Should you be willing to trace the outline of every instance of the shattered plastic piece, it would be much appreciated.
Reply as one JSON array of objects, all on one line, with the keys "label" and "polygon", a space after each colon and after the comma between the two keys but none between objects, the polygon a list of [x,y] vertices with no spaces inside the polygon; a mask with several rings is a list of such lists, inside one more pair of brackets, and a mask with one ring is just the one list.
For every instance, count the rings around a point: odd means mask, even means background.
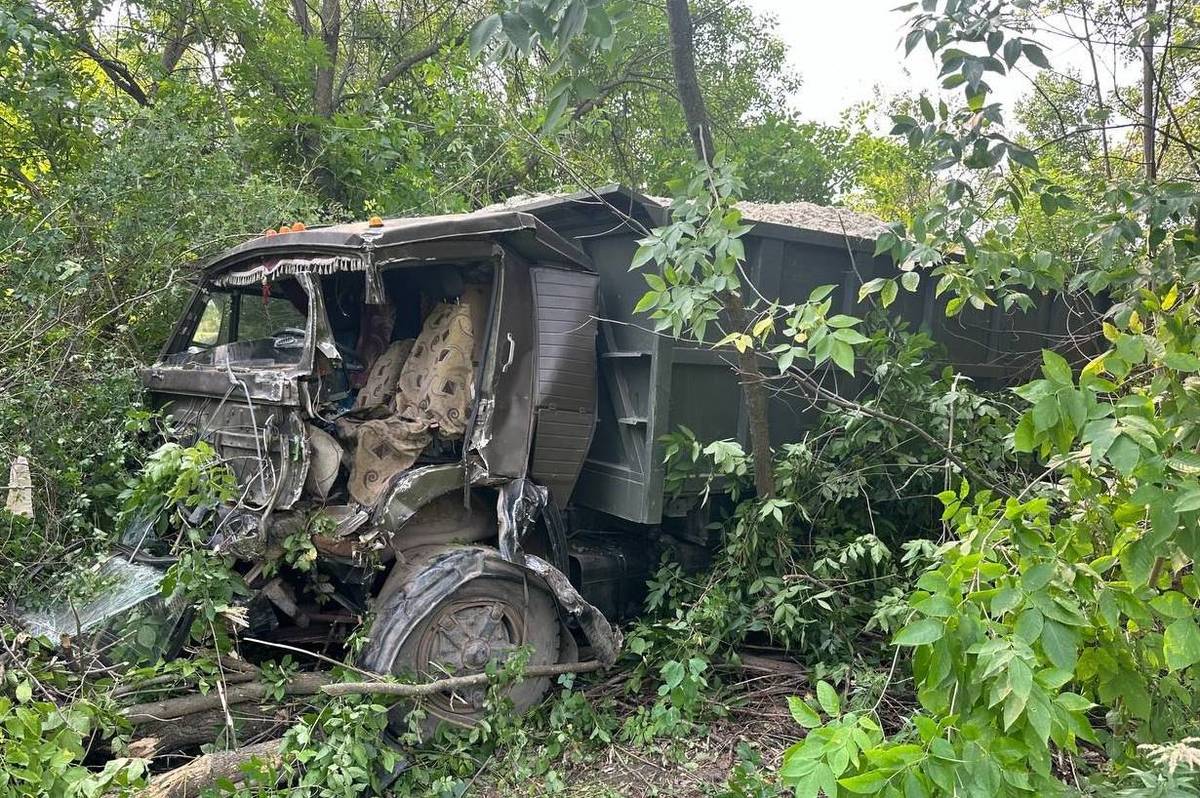
[{"label": "shattered plastic piece", "polygon": [[32,483],[28,460],[23,456],[18,456],[11,462],[8,484],[9,489],[7,498],[6,509],[11,514],[30,519],[34,517],[32,498]]}]

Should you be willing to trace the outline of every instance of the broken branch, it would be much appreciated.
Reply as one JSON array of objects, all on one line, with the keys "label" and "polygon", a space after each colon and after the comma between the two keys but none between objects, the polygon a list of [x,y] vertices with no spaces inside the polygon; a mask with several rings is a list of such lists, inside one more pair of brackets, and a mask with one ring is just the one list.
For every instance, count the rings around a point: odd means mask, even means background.
[{"label": "broken branch", "polygon": [[[133,724],[141,724],[181,718],[222,707],[222,699],[216,690],[204,695],[192,695],[133,705],[125,709],[122,714]],[[314,695],[331,682],[331,677],[326,672],[312,672],[298,675],[283,687],[286,696],[299,696]],[[225,704],[232,705],[252,701],[263,701],[274,686],[259,682],[230,686],[225,692]]]},{"label": "broken branch", "polygon": [[[487,684],[491,678],[485,672],[461,676],[451,677],[420,684],[410,684],[390,682],[350,682],[327,684],[320,688],[321,692],[331,696],[338,696],[352,694],[380,694],[404,697],[417,697],[431,695],[436,693]],[[561,675],[568,673],[585,673],[599,670],[606,666],[597,660],[588,660],[582,662],[535,666],[530,666],[524,669],[523,676],[530,678]]]}]

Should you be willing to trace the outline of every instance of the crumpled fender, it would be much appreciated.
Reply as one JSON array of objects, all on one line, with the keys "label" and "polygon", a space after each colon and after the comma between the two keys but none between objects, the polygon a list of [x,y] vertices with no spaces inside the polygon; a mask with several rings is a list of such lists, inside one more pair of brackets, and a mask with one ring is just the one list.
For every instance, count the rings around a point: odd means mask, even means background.
[{"label": "crumpled fender", "polygon": [[[381,590],[376,611],[392,619],[392,623],[374,633],[364,649],[361,662],[365,667],[383,673],[390,672],[392,664],[387,658],[395,653],[420,622],[459,588],[474,579],[485,576],[512,580],[519,583],[528,580],[554,596],[561,614],[577,620],[594,650],[596,659],[607,665],[616,661],[622,645],[622,636],[596,608],[584,600],[561,571],[536,556],[524,555],[524,566],[508,560],[496,549],[480,546],[437,546],[407,552],[409,560],[398,565]],[[577,657],[570,634],[563,635],[565,645],[559,652],[559,662],[574,661]]]}]

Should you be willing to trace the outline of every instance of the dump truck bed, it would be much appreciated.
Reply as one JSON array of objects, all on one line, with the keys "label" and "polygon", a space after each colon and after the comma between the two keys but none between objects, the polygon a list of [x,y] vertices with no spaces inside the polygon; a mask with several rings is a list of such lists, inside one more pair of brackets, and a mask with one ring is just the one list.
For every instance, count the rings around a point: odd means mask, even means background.
[{"label": "dump truck bed", "polygon": [[[599,275],[601,321],[597,341],[599,389],[596,431],[572,499],[576,504],[636,523],[655,524],[673,509],[665,506],[661,437],[684,424],[702,440],[733,438],[747,445],[749,421],[726,353],[690,345],[650,331],[647,317],[631,313],[646,288],[642,274],[629,268],[644,230],[666,223],[669,214],[663,203],[615,185],[596,192],[534,199],[509,205],[536,216],[562,235],[575,241],[590,257]],[[755,226],[744,238],[749,276],[764,296],[786,302],[804,301],[816,286],[834,284],[833,306],[848,315],[862,315],[856,300],[859,286],[872,278],[897,274],[888,256],[873,257],[875,238],[884,226],[866,215],[798,203],[784,206],[748,205],[742,211]],[[1059,347],[1069,338],[1067,309],[1060,298],[1046,299],[1029,312],[968,311],[955,318],[945,317],[945,297],[935,299],[932,282],[924,280],[916,293],[901,292],[892,308],[913,329],[924,329],[946,349],[947,361],[982,388],[997,387],[1021,379],[1041,348]],[[797,440],[812,419],[805,400],[773,398],[770,408],[771,434],[775,444]],[[839,373],[828,377],[842,395],[853,396],[862,388],[862,380]]]}]

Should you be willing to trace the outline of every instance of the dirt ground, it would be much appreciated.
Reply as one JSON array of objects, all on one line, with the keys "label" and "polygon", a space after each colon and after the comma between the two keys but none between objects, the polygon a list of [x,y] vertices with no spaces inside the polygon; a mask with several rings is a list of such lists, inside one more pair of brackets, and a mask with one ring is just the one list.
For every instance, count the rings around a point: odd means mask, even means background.
[{"label": "dirt ground", "polygon": [[[555,769],[555,783],[531,782],[522,794],[533,796],[550,794],[572,798],[640,798],[652,796],[677,796],[681,798],[701,798],[717,794],[740,762],[739,747],[748,746],[761,757],[761,773],[774,773],[784,750],[804,734],[788,712],[787,696],[802,694],[806,683],[800,674],[751,674],[727,696],[720,718],[706,724],[702,732],[641,746],[615,740],[583,761]],[[512,798],[511,786],[500,788],[489,786],[476,793],[491,798]]]}]

